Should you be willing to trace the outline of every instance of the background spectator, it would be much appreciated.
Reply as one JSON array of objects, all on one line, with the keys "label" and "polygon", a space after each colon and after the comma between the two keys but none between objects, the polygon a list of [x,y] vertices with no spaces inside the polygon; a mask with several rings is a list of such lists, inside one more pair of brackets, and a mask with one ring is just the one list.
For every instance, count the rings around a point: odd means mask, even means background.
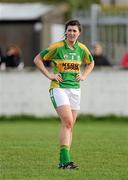
[{"label": "background spectator", "polygon": [[0,49],[0,63],[1,65],[3,55],[2,52],[1,47]]},{"label": "background spectator", "polygon": [[6,66],[5,63],[5,59],[1,48],[0,49],[0,70],[5,70]]},{"label": "background spectator", "polygon": [[121,67],[127,69],[128,69],[128,53],[124,54],[124,55],[121,61]]},{"label": "background spectator", "polygon": [[23,69],[24,65],[24,64],[21,57],[21,51],[19,47],[13,44],[12,44],[10,45],[9,45],[7,49],[5,58],[6,66],[6,67],[17,68],[20,70]]},{"label": "background spectator", "polygon": [[110,66],[111,65],[108,59],[107,58],[103,53],[103,48],[100,43],[96,43],[93,47],[93,52],[92,53],[95,63],[96,66]]}]

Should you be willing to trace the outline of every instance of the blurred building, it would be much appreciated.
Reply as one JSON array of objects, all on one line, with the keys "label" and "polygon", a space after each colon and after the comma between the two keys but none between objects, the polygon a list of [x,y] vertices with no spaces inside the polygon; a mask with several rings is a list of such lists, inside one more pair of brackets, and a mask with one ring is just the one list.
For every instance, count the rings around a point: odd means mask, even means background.
[{"label": "blurred building", "polygon": [[47,47],[48,44],[51,43],[52,39],[52,34],[51,32],[53,23],[54,24],[62,24],[64,21],[64,14],[67,10],[68,8],[65,4],[61,4],[57,6],[47,5],[39,3],[24,3],[20,4],[12,3],[0,3],[0,46],[4,49],[9,45],[7,44],[13,43],[19,46],[21,49],[23,53],[23,59],[25,66],[33,66],[33,59],[36,54],[43,48]]},{"label": "blurred building", "polygon": [[116,5],[125,5],[123,4],[128,5],[128,0],[101,0],[102,4],[109,5],[111,4]]},{"label": "blurred building", "polygon": [[123,55],[128,51],[128,6],[124,5],[120,6],[105,6],[103,5],[101,6],[97,4],[92,4],[91,7],[86,10],[82,11],[76,11],[73,15],[73,17],[79,19],[83,27],[83,32],[81,35],[81,40],[89,46],[89,48],[92,48],[95,43],[95,42],[99,42],[103,44],[104,53],[108,58],[109,59],[111,64],[114,65],[119,65]]}]

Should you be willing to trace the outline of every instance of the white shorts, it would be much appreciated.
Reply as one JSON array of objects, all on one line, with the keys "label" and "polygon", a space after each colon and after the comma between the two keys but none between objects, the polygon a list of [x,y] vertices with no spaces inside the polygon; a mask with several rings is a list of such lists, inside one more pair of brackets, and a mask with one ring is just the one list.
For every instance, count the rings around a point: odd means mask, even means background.
[{"label": "white shorts", "polygon": [[55,108],[56,108],[63,105],[68,105],[70,106],[72,110],[79,110],[80,108],[80,98],[81,92],[80,88],[76,89],[72,88],[53,88],[55,89],[51,89],[50,92],[50,97],[53,104]]}]

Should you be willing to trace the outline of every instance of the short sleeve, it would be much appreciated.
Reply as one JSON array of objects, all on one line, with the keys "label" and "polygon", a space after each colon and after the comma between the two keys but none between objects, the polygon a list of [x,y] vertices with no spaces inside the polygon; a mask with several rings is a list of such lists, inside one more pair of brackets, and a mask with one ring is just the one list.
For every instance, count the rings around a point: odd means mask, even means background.
[{"label": "short sleeve", "polygon": [[94,61],[93,57],[90,52],[86,46],[84,46],[84,56],[83,63],[85,64],[89,64],[93,61]]},{"label": "short sleeve", "polygon": [[52,60],[54,57],[55,51],[56,53],[56,48],[52,48],[49,46],[48,48],[44,50],[39,53],[43,61],[45,61]]}]

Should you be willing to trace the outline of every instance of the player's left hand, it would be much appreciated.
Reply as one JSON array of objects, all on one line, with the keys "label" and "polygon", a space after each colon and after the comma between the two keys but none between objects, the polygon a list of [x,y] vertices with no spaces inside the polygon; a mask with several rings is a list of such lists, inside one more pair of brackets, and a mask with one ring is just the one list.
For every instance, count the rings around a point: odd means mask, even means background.
[{"label": "player's left hand", "polygon": [[84,81],[85,79],[85,77],[83,75],[79,74],[77,74],[76,79],[78,81]]}]

